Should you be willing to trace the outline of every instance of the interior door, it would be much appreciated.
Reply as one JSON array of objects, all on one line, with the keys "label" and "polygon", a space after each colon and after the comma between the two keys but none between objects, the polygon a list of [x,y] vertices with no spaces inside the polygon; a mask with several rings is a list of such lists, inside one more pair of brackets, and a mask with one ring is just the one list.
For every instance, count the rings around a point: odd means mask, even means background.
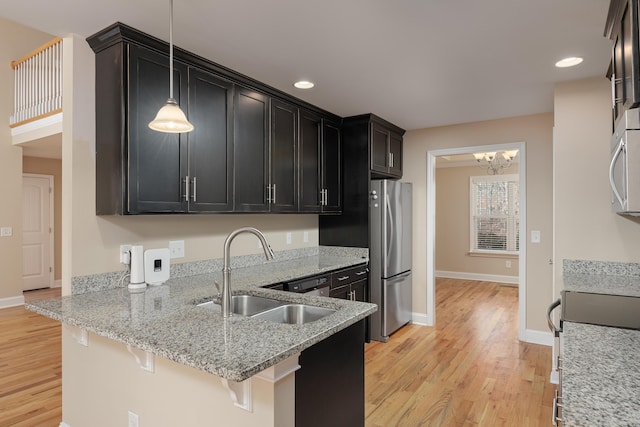
[{"label": "interior door", "polygon": [[53,176],[24,174],[23,179],[23,242],[22,246],[23,258],[23,290],[28,290],[51,287],[53,283],[52,258],[52,227],[51,223]]}]

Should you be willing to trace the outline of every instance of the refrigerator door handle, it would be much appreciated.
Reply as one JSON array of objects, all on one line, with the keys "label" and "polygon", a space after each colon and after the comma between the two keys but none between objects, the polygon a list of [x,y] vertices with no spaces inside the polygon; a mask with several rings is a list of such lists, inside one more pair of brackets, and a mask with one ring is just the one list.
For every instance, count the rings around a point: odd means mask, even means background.
[{"label": "refrigerator door handle", "polygon": [[393,250],[394,239],[395,239],[394,233],[394,229],[393,224],[394,224],[393,215],[389,198],[388,192],[385,196],[385,206],[387,210],[388,214],[387,219],[387,233],[389,237],[387,241],[387,249],[385,267],[388,266],[390,259],[391,254]]}]

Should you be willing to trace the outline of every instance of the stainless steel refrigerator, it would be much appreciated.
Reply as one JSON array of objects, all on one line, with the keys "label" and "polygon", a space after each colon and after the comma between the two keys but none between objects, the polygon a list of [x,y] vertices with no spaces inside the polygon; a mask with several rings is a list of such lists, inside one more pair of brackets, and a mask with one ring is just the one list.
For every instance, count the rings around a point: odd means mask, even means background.
[{"label": "stainless steel refrigerator", "polygon": [[370,205],[370,293],[371,302],[378,305],[378,311],[371,316],[371,338],[378,341],[386,342],[390,334],[411,321],[412,305],[412,184],[389,180],[372,180],[371,184]]}]

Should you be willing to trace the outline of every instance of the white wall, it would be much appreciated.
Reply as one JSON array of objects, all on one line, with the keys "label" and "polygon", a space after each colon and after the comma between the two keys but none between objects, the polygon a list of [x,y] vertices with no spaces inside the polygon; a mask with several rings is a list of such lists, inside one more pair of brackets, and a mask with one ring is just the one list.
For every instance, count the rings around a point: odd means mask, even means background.
[{"label": "white wall", "polygon": [[604,77],[569,82],[556,85],[554,99],[555,111],[554,150],[554,209],[556,234],[555,251],[555,269],[556,293],[563,289],[562,274],[562,260],[569,259],[627,262],[640,262],[640,224],[638,220],[614,214],[611,209],[611,195],[608,176],[610,159],[611,117],[611,94],[609,81]]}]

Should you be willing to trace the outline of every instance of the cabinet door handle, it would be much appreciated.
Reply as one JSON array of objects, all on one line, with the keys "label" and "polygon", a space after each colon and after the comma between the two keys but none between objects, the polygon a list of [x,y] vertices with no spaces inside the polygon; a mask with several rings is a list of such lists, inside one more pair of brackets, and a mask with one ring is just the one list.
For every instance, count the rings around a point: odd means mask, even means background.
[{"label": "cabinet door handle", "polygon": [[349,276],[343,276],[336,279],[339,281],[343,281],[349,278]]},{"label": "cabinet door handle", "polygon": [[323,199],[323,205],[326,206],[328,205],[328,191],[329,190],[325,189],[323,191],[324,198]]},{"label": "cabinet door handle", "polygon": [[359,276],[366,274],[367,274],[367,270],[363,270],[363,271],[356,272],[355,274]]},{"label": "cabinet door handle", "polygon": [[394,166],[394,154],[390,152],[389,154],[390,158],[390,163],[389,167],[393,168]]},{"label": "cabinet door handle", "polygon": [[197,184],[196,177],[194,177],[192,183],[193,181],[193,191],[192,198],[193,202],[196,202],[197,198],[196,199],[197,191]]},{"label": "cabinet door handle", "polygon": [[270,204],[271,202],[271,187],[269,184],[267,187],[266,185],[267,195],[267,204]]},{"label": "cabinet door handle", "polygon": [[185,198],[184,200],[188,202],[189,200],[190,195],[189,194],[189,190],[190,182],[188,174],[185,178],[184,183],[185,181]]},{"label": "cabinet door handle", "polygon": [[275,204],[276,202],[276,184],[273,184],[272,197],[272,203]]}]

